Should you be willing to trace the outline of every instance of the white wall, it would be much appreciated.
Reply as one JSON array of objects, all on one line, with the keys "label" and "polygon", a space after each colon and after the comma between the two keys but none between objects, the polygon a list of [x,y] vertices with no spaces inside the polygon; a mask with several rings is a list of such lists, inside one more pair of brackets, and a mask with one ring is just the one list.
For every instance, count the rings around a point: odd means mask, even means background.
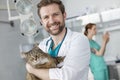
[{"label": "white wall", "polygon": [[[1,10],[0,8],[0,80],[25,80],[26,73],[25,62],[25,60],[24,62],[20,55],[20,46],[29,45],[30,43],[30,42],[27,36],[23,36],[21,35],[20,26],[20,20],[16,20],[12,22],[14,22],[14,26],[11,26],[9,21],[8,18],[8,14],[6,9]],[[36,36],[35,39],[38,43],[39,41],[40,40],[44,38],[43,32],[42,34],[43,31],[46,37],[48,35],[41,29],[37,38]],[[18,15],[15,10],[11,10],[12,16],[12,17],[14,16],[18,16]],[[39,23],[38,24],[39,26]]]},{"label": "white wall", "polygon": [[[22,58],[21,60],[20,54],[19,45],[25,43],[27,43],[27,41],[25,37],[21,36],[19,26],[19,21],[15,21],[14,23],[15,23],[14,25],[16,26],[12,27],[11,27],[9,23],[1,23],[0,21],[0,80],[25,80],[25,75],[26,71],[25,66],[25,62],[24,62]],[[8,21],[7,19],[7,15],[6,11],[2,10],[4,11],[0,11],[0,18],[1,16],[0,20],[4,20]]]},{"label": "white wall", "polygon": [[[105,60],[108,61],[117,60],[119,58],[120,60],[120,44],[119,46],[120,42],[120,36],[119,38],[120,34],[120,29],[117,30],[109,31],[110,37],[110,39],[107,45],[104,57],[105,57]],[[102,37],[103,33],[99,33],[96,37],[96,41],[101,45],[102,41]],[[119,25],[119,27],[120,27],[120,26]]]}]

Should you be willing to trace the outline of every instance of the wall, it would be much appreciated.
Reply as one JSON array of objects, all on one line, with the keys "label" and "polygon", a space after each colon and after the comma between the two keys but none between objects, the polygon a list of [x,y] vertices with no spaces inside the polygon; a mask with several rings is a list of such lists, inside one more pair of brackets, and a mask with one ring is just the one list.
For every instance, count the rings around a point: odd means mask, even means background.
[{"label": "wall", "polygon": [[[120,37],[118,37],[120,34],[120,29],[117,30],[109,31],[110,37],[110,39],[108,43],[106,48],[105,55],[104,56],[106,61],[110,61],[120,59],[120,44],[119,46],[120,41]],[[100,44],[102,43],[102,37],[103,33],[99,33],[96,37],[96,41]],[[120,26],[119,25],[119,27],[120,27]]]},{"label": "wall", "polygon": [[[10,23],[8,19],[8,14],[6,4],[6,0],[0,0],[1,4],[0,2],[0,80],[26,80],[25,77],[26,74],[25,61],[24,62],[20,55],[20,48],[21,44],[23,46],[29,45],[29,41],[28,37],[24,36],[21,35],[20,28],[20,20],[15,20],[14,22],[14,26],[10,26]],[[36,5],[38,1],[36,1],[38,0],[34,1],[35,5],[34,3],[35,9],[33,9],[34,14],[36,22],[37,22],[37,25],[39,29],[39,33],[37,37],[36,35],[35,37],[36,42],[38,42],[45,37],[49,36],[48,35],[43,29],[41,29],[39,17],[38,17],[36,12],[37,8],[36,10]],[[10,5],[12,8],[11,13],[12,17],[14,16],[18,16],[18,14],[15,10],[14,6],[14,2],[13,1],[15,0],[8,0],[10,1]]]},{"label": "wall", "polygon": [[0,22],[0,80],[25,80],[25,75],[26,71],[25,66],[25,62],[21,59],[20,54],[19,45],[22,44],[27,43],[27,39],[25,37],[21,36],[19,26],[19,21],[15,21],[14,24],[15,22],[14,26],[15,25],[14,27],[10,26],[10,25],[7,18],[7,12],[3,10],[4,11],[0,11],[0,20],[3,20],[7,22],[5,23]]}]

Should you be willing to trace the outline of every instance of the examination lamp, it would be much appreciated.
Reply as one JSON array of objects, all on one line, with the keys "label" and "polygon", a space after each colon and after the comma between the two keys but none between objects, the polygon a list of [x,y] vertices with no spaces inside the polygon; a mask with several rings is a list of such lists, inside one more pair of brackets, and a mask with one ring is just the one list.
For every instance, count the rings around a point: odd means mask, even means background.
[{"label": "examination lamp", "polygon": [[33,7],[32,2],[29,0],[18,0],[13,2],[15,2],[15,6],[17,11],[19,15],[20,16],[16,16],[12,17],[10,11],[9,0],[7,0],[8,15],[8,17],[10,21],[20,19],[20,30],[22,35],[31,36],[35,35],[38,31],[37,30],[37,25],[33,17],[33,13],[31,12]]},{"label": "examination lamp", "polygon": [[16,9],[17,9],[19,13],[24,15],[29,14],[32,10],[32,3],[28,0],[20,0],[16,2],[15,0],[16,4]]}]

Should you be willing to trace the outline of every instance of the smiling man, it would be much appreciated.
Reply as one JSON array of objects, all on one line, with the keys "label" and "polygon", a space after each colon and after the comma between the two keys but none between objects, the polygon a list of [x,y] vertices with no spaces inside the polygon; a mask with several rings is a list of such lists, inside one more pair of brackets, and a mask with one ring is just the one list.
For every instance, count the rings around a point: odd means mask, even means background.
[{"label": "smiling man", "polygon": [[83,34],[76,32],[74,32],[69,29],[65,27],[65,23],[66,15],[65,9],[63,3],[59,0],[41,0],[39,4],[38,2],[38,14],[40,18],[40,20],[45,29],[50,35],[51,36],[47,38],[40,42],[39,47],[41,49],[45,52],[49,53],[50,55],[54,57],[61,56],[65,56],[65,57],[64,61],[60,64],[59,63],[58,68],[42,69],[37,69],[33,68],[28,64],[26,64],[26,68],[28,71],[28,72],[33,74],[40,78],[40,79],[45,80],[87,80],[88,76],[89,61],[90,57],[90,51],[89,42],[87,38]]}]

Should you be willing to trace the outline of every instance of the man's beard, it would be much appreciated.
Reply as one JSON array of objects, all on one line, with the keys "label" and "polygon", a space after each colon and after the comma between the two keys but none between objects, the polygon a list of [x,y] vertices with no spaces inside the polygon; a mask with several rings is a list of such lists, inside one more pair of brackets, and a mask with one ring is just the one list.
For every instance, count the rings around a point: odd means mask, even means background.
[{"label": "man's beard", "polygon": [[61,22],[55,22],[47,27],[51,28],[50,27],[55,25],[60,26],[57,28],[59,28],[57,32],[55,33],[49,29],[49,30],[46,31],[52,35],[57,35],[62,32],[65,26],[65,24],[64,22],[61,26],[60,23]]}]

